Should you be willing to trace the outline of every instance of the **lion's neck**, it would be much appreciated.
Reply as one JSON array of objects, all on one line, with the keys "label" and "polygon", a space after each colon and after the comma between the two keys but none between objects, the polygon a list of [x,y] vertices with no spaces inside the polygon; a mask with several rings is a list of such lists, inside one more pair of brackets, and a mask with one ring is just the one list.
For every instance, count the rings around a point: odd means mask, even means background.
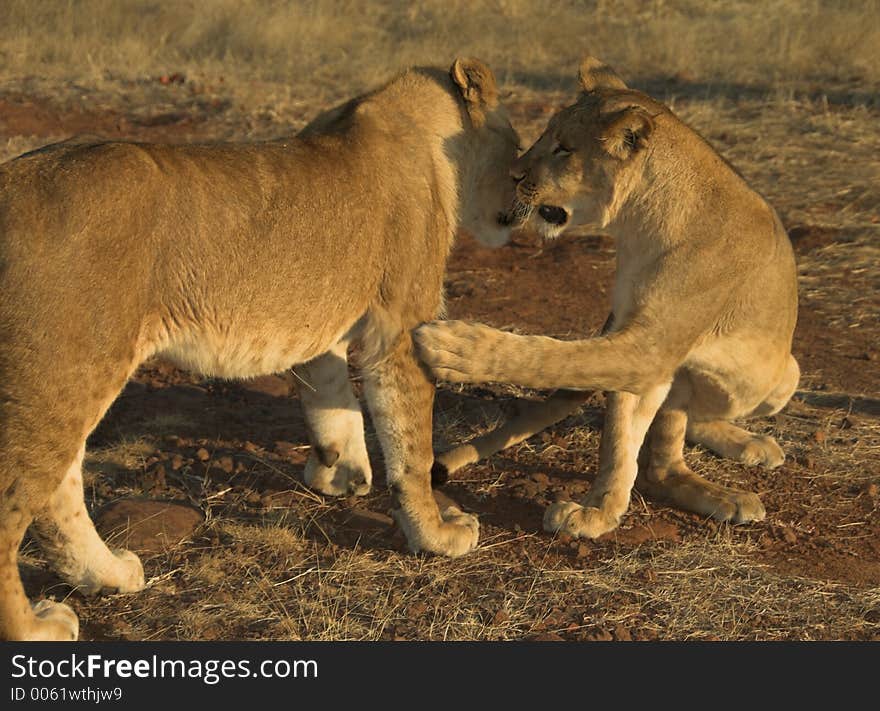
[{"label": "lion's neck", "polygon": [[[618,242],[637,241],[644,245],[646,236],[650,236],[650,244],[660,252],[686,241],[720,238],[724,230],[723,206],[742,189],[742,180],[707,146],[701,146],[693,153],[683,156],[672,147],[657,146],[645,160],[643,170],[634,171],[628,182],[622,181],[612,199],[607,215],[607,227]],[[716,225],[717,229],[707,229],[707,225]]]},{"label": "lion's neck", "polygon": [[453,95],[453,83],[445,73],[438,70],[410,70],[370,98],[375,107],[375,119],[382,124],[382,130],[395,137],[399,142],[398,159],[407,166],[424,163],[432,175],[434,196],[452,231],[457,226],[461,212],[461,198],[470,193],[469,185],[475,172],[474,153],[466,144],[462,109]]}]

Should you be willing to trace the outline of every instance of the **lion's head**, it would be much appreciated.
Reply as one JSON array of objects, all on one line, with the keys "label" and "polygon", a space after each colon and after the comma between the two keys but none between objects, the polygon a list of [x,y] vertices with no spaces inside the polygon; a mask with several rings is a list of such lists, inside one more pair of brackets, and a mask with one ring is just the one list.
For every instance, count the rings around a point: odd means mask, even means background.
[{"label": "lion's head", "polygon": [[514,197],[515,184],[509,178],[520,148],[519,136],[510,121],[506,109],[500,101],[495,77],[487,65],[476,59],[458,58],[451,66],[450,75],[457,89],[461,94],[467,114],[464,149],[476,160],[463,188],[462,213],[460,217],[460,227],[486,246],[495,247],[507,244],[512,226],[506,213]]},{"label": "lion's head", "polygon": [[649,150],[657,116],[669,110],[642,93],[628,89],[624,83],[610,68],[594,58],[586,57],[580,67],[580,79],[583,91],[577,102],[553,116],[541,137],[514,165],[511,174],[517,183],[515,200],[508,216],[513,224],[522,224],[530,220],[546,238],[557,237],[569,224],[606,226],[639,177]]}]

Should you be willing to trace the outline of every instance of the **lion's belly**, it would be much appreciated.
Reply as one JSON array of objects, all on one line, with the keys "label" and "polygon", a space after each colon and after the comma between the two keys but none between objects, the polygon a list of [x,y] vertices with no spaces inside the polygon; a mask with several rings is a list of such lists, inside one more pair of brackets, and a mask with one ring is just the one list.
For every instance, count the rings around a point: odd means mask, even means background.
[{"label": "lion's belly", "polygon": [[348,328],[343,328],[330,335],[308,333],[292,329],[261,334],[227,333],[200,331],[179,336],[160,351],[161,355],[182,368],[208,376],[231,379],[244,378],[280,372],[294,365],[306,362],[326,352],[344,336]]}]

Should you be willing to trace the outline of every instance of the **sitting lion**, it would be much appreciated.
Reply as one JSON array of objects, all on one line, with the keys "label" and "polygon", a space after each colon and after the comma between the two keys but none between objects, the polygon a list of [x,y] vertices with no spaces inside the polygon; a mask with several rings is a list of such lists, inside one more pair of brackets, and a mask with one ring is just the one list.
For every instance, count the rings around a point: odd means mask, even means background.
[{"label": "sitting lion", "polygon": [[491,244],[506,242],[510,228],[503,218],[514,192],[509,172],[519,141],[500,103],[493,73],[478,60],[459,59],[448,72],[417,68],[319,118],[297,138],[262,144],[167,145],[73,140],[39,149],[0,167],[0,639],[76,639],[79,620],[67,605],[45,601],[30,607],[17,570],[17,551],[29,524],[60,576],[84,591],[135,591],[145,586],[142,565],[133,552],[109,550],[96,532],[84,506],[81,470],[86,438],[140,363],[156,353],[210,377],[239,378],[277,372],[302,363],[303,402],[314,448],[306,473],[307,484],[329,494],[365,493],[371,482],[361,411],[347,380],[346,353],[350,341],[362,343],[366,397],[384,454],[388,481],[399,507],[397,518],[412,549],[455,556],[476,546],[478,520],[451,506],[440,513],[430,490],[433,385],[413,354],[410,329],[442,311],[443,268],[459,226]]},{"label": "sitting lion", "polygon": [[[544,529],[593,538],[615,528],[628,507],[632,487],[697,513],[732,522],[761,521],[766,514],[758,496],[708,482],[688,468],[682,456],[686,437],[723,456],[775,468],[783,462],[783,452],[771,437],[756,436],[731,423],[735,419],[773,414],[785,405],[796,388],[800,370],[790,351],[797,313],[796,267],[790,242],[774,210],[706,142],[662,104],[626,86],[610,68],[589,56],[580,69],[583,92],[577,102],[554,116],[542,136],[513,168],[517,189],[511,217],[516,223],[531,220],[546,237],[557,237],[569,224],[600,225],[616,238],[617,264],[611,316],[601,337],[569,342],[502,332],[483,325],[454,321],[429,323],[415,333],[421,356],[438,378],[456,382],[505,382],[533,388],[565,388],[545,402],[527,406],[522,414],[498,430],[440,457],[435,468],[453,469],[522,439],[570,413],[586,398],[585,389],[611,390],[602,439],[598,477],[584,501],[555,503],[545,512]],[[639,472],[638,456],[647,433],[643,467]]]}]

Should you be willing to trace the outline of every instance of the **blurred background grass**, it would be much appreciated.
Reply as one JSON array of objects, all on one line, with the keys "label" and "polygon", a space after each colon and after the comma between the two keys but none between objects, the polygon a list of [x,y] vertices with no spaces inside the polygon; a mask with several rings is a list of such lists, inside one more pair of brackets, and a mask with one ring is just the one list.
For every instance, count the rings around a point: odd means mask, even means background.
[{"label": "blurred background grass", "polygon": [[775,90],[821,89],[821,82],[858,83],[861,90],[880,88],[880,0],[608,0],[528,2],[524,0],[438,0],[371,2],[348,0],[305,0],[299,3],[276,0],[4,0],[0,5],[0,78],[34,76],[95,84],[107,79],[127,79],[164,72],[223,76],[226,82],[283,83],[295,94],[330,100],[377,83],[404,64],[445,64],[458,54],[471,54],[488,61],[506,85],[543,90],[573,87],[574,68],[586,49],[610,62],[629,79],[637,82],[670,77],[708,87],[744,85]]}]

